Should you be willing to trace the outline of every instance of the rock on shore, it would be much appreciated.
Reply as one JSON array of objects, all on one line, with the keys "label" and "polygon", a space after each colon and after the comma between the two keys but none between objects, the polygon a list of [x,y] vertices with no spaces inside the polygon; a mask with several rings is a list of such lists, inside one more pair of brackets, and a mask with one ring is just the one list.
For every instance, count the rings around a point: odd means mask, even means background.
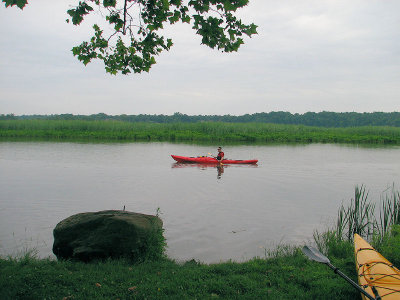
[{"label": "rock on shore", "polygon": [[125,257],[136,261],[158,253],[150,253],[156,251],[163,251],[163,246],[157,244],[164,242],[162,236],[162,220],[156,216],[125,211],[107,210],[108,211],[90,212],[82,213],[71,216],[58,223],[53,232],[54,237],[53,252],[59,259],[71,259],[85,261],[89,261],[96,259],[116,258]]}]

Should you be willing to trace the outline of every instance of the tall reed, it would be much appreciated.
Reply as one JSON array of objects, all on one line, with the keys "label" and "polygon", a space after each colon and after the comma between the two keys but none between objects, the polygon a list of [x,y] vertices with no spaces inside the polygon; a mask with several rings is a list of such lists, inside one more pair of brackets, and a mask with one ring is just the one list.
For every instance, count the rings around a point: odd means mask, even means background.
[{"label": "tall reed", "polygon": [[378,215],[375,211],[376,205],[368,200],[368,192],[363,184],[361,187],[356,186],[355,191],[354,198],[352,198],[350,204],[346,207],[342,204],[338,211],[336,226],[334,230],[337,239],[342,240],[352,241],[355,233],[356,233],[370,240],[374,236],[382,237],[390,231],[390,229],[393,225],[400,224],[400,192],[396,191],[394,185],[392,187],[390,191],[385,191],[381,197],[381,204]]},{"label": "tall reed", "polygon": [[354,198],[351,201],[350,206],[346,208],[342,205],[338,212],[338,218],[336,226],[336,232],[339,237],[343,237],[348,240],[352,240],[355,233],[356,233],[362,236],[369,237],[373,234],[374,230],[375,218],[374,219],[375,204],[367,202],[368,195],[368,191],[366,191],[365,186],[362,185],[361,187],[356,186]]},{"label": "tall reed", "polygon": [[389,189],[383,192],[380,198],[381,202],[379,207],[379,213],[375,212],[376,205],[368,200],[368,192],[363,184],[361,187],[356,186],[354,196],[351,200],[348,206],[342,204],[338,211],[336,225],[322,232],[315,230],[313,235],[315,243],[321,252],[336,257],[346,257],[353,252],[352,245],[354,234],[356,233],[367,239],[377,248],[384,244],[388,239],[392,238],[394,225],[400,225],[400,192],[396,191],[394,185]]},{"label": "tall reed", "polygon": [[394,185],[385,192],[381,198],[381,208],[379,214],[379,225],[377,219],[376,230],[378,232],[378,236],[381,239],[388,233],[393,225],[400,224],[400,192],[395,190]]}]

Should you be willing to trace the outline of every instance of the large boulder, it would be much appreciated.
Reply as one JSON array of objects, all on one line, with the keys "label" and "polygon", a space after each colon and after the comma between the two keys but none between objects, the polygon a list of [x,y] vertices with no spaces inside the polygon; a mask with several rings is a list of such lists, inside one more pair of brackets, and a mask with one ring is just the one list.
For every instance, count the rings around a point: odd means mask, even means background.
[{"label": "large boulder", "polygon": [[85,261],[90,261],[94,259],[119,258],[123,257],[131,259],[135,261],[143,259],[160,257],[163,253],[165,244],[162,234],[162,220],[156,216],[124,211],[107,210],[109,211],[91,212],[81,213],[69,217],[58,223],[53,232],[54,237],[53,252],[59,259],[71,259]]}]

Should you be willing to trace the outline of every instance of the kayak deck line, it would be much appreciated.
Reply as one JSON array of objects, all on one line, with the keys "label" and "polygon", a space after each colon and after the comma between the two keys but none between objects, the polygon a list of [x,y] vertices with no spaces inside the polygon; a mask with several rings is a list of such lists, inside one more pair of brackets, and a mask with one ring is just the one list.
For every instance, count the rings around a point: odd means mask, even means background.
[{"label": "kayak deck line", "polygon": [[354,236],[355,253],[356,267],[360,286],[364,288],[364,290],[373,295],[374,294],[385,300],[400,299],[400,270],[396,268],[393,264],[384,257],[367,242],[358,235]]}]

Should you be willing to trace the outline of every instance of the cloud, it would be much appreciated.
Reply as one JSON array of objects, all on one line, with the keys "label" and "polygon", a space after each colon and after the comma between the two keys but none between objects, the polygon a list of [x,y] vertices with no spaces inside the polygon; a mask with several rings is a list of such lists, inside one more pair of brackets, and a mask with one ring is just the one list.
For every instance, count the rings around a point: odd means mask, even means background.
[{"label": "cloud", "polygon": [[400,21],[398,1],[356,0],[294,1],[250,0],[250,4],[238,12],[245,22],[259,24],[258,35],[246,40],[238,53],[225,54],[200,45],[201,40],[187,23],[166,27],[165,33],[174,40],[174,45],[170,52],[162,53],[149,74],[122,76],[111,76],[105,73],[101,62],[94,62],[85,67],[72,56],[70,49],[88,37],[93,32],[88,23],[78,26],[65,23],[66,11],[74,1],[52,1],[38,0],[28,4],[23,12],[13,9],[0,8],[0,33],[3,39],[0,49],[0,66],[0,113],[28,114],[33,113],[81,113],[88,114],[102,112],[115,114],[124,113],[159,113],[170,114],[177,112],[192,114],[240,114],[274,110],[285,110],[293,112],[320,111],[398,111],[400,52],[400,41],[398,31]]}]

